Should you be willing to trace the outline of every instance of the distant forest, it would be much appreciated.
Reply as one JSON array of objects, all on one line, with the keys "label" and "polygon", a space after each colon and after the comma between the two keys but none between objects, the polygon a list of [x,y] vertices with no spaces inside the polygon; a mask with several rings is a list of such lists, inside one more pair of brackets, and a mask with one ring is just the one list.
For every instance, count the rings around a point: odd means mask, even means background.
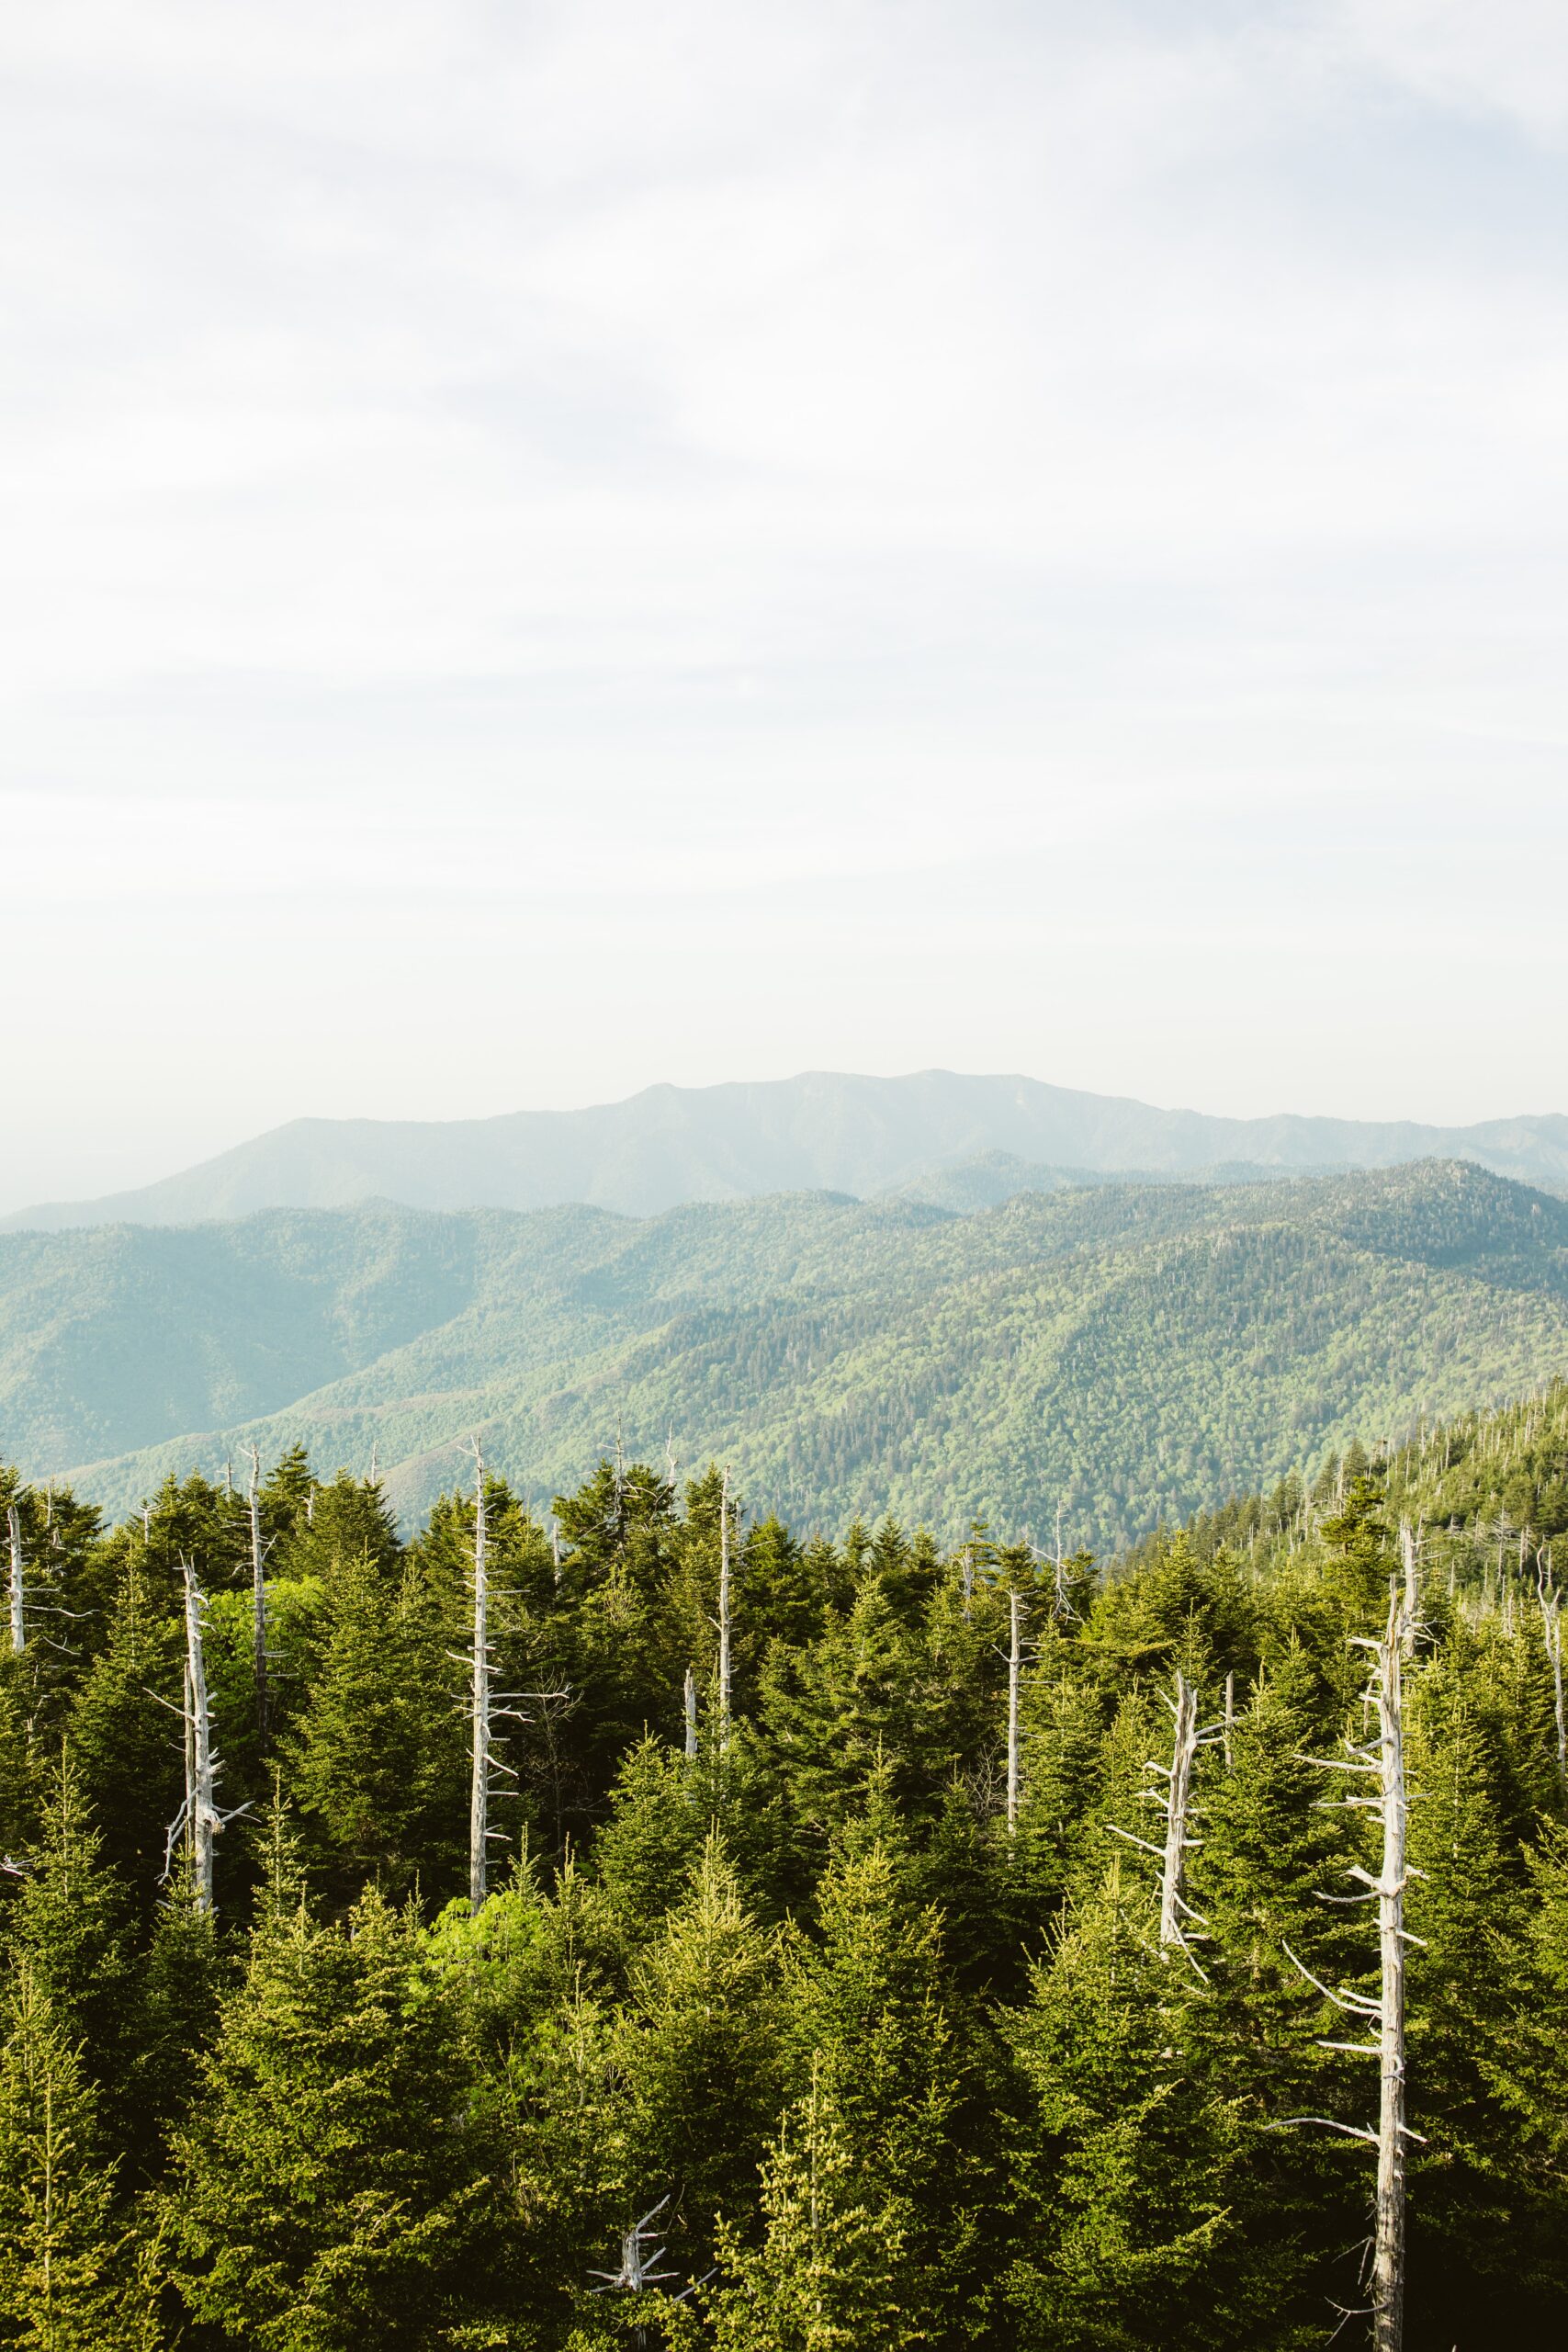
[{"label": "distant forest", "polygon": [[728,1459],[740,1485],[803,1533],[888,1514],[957,1540],[976,1515],[1043,1541],[1061,1500],[1068,1540],[1105,1551],[1371,1435],[1401,1437],[1427,1419],[1518,1395],[1568,1360],[1568,1204],[1472,1167],[1437,1162],[1332,1178],[1235,1186],[1115,1183],[1028,1194],[966,1216],[908,1200],[863,1203],[819,1194],[690,1204],[640,1223],[592,1208],[430,1215],[381,1204],[340,1212],[273,1212],[227,1225],[0,1235],[0,1428],[35,1485],[59,1476],[116,1516],[192,1467],[217,1480],[255,1443],[268,1459],[303,1440],[317,1462],[380,1467],[400,1519],[422,1521],[461,1468],[460,1443],[479,1425],[492,1465],[534,1503],[580,1486],[621,1430],[627,1455],[661,1459],[671,1431],[687,1460]]},{"label": "distant forest", "polygon": [[980,1524],[950,1547],[886,1521],[807,1541],[746,1510],[726,1471],[616,1460],[535,1515],[476,1457],[410,1541],[374,1480],[316,1476],[303,1450],[166,1485],[117,1527],[67,1492],[0,1473],[10,1615],[0,1683],[0,2344],[45,2347],[469,2347],[1064,2352],[1328,2346],[1560,2346],[1568,2335],[1568,1792],[1558,1576],[1568,1556],[1568,1387],[1223,1506],[1111,1561]]}]

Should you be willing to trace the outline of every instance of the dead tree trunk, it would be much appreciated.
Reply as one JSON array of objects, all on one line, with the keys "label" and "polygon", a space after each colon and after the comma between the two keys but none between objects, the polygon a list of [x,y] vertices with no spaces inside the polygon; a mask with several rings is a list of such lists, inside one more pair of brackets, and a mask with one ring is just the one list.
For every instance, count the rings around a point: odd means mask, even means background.
[{"label": "dead tree trunk", "polygon": [[1568,1721],[1565,1717],[1561,1617],[1561,1596],[1551,1584],[1541,1553],[1537,1555],[1538,1596],[1541,1614],[1543,1639],[1552,1673],[1557,1773],[1561,1789],[1568,1792]]},{"label": "dead tree trunk", "polygon": [[253,1595],[253,1659],[255,1718],[258,1745],[265,1755],[268,1727],[267,1649],[267,1611],[264,1548],[262,1541],[259,1494],[259,1451],[253,1442],[250,1450],[250,1476],[248,1489],[248,1510]]},{"label": "dead tree trunk", "polygon": [[186,1714],[186,1792],[184,1819],[197,1906],[205,1913],[213,1909],[214,1840],[223,1823],[215,1804],[215,1763],[204,1662],[201,1596],[192,1561],[182,1561],[186,1644],[185,1673]]},{"label": "dead tree trunk", "polygon": [[718,1610],[719,1653],[718,1657],[718,1708],[721,1753],[728,1750],[729,1744],[732,1689],[731,1616],[731,1581],[728,1499],[728,1471],[727,1466],[722,1475],[720,1504],[720,1571]]},{"label": "dead tree trunk", "polygon": [[20,1515],[14,1500],[7,1508],[7,1522],[9,1544],[9,1611],[10,1647],[13,1655],[19,1655],[25,1649],[26,1636],[25,1615],[25,1577]]},{"label": "dead tree trunk", "polygon": [[487,1891],[488,1812],[490,1782],[491,1689],[488,1630],[488,1573],[486,1555],[486,1507],[482,1453],[477,1438],[471,1445],[476,1472],[476,1511],[472,1579],[471,1746],[469,1896],[471,1912],[477,1916],[483,1907]]},{"label": "dead tree trunk", "polygon": [[1233,1767],[1234,1761],[1233,1747],[1235,1724],[1235,1669],[1227,1671],[1224,1686],[1224,1753],[1227,1770]]},{"label": "dead tree trunk", "polygon": [[1192,1766],[1200,1742],[1196,1687],[1179,1671],[1176,1677],[1176,1697],[1172,1710],[1174,1722],[1173,1749],[1165,1800],[1168,1817],[1162,1860],[1159,1939],[1162,1951],[1187,1947],[1180,1918],[1185,1905],[1182,1893],[1186,1850],[1191,1842],[1188,1834]]},{"label": "dead tree trunk", "polygon": [[1378,1713],[1382,1843],[1382,1867],[1377,1887],[1381,1956],[1380,2109],[1374,2255],[1374,2340],[1379,2352],[1402,2352],[1404,2274],[1405,2163],[1406,2121],[1404,1913],[1407,1807],[1403,1740],[1402,1666],[1406,1634],[1403,1611],[1396,1601],[1391,1608],[1389,1628],[1379,1652],[1374,1685]]},{"label": "dead tree trunk", "polygon": [[1399,1531],[1404,1577],[1404,1589],[1402,1616],[1402,1644],[1405,1657],[1412,1655],[1419,1614],[1418,1538],[1409,1523],[1402,1521]]},{"label": "dead tree trunk", "polygon": [[693,1668],[689,1664],[685,1672],[682,1698],[684,1724],[684,1752],[688,1761],[694,1761],[698,1754],[698,1718],[696,1683]]},{"label": "dead tree trunk", "polygon": [[1371,2310],[1375,2352],[1402,2352],[1405,2257],[1405,2143],[1419,2137],[1408,2125],[1404,1998],[1404,1893],[1411,1871],[1406,1859],[1407,1799],[1403,1734],[1403,1668],[1408,1636],[1403,1594],[1392,1588],[1387,1625],[1382,1637],[1353,1637],[1374,1654],[1373,1674],[1364,1702],[1377,1712],[1377,1743],[1346,1742],[1348,1753],[1327,1768],[1351,1771],[1376,1783],[1376,1793],[1340,1801],[1376,1813],[1382,1831],[1381,1865],[1376,1878],[1356,1864],[1347,1873],[1367,1889],[1363,1896],[1331,1899],[1376,1902],[1379,1920],[1380,1984],[1376,1998],[1342,1987],[1335,1991],[1290,1954],[1308,1982],[1344,2014],[1378,2030],[1376,2041],[1323,2041],[1321,2047],[1377,2057],[1380,2070],[1380,2116],[1375,2131],[1319,2117],[1285,2118],[1279,2127],[1314,2122],[1370,2143],[1377,2152]]},{"label": "dead tree trunk", "polygon": [[1175,1678],[1175,1697],[1160,1694],[1173,1719],[1172,1761],[1168,1767],[1151,1759],[1147,1769],[1167,1782],[1164,1790],[1150,1787],[1145,1797],[1167,1813],[1166,1835],[1158,1846],[1111,1823],[1111,1831],[1157,1859],[1161,1864],[1159,1942],[1162,1959],[1179,1949],[1201,1977],[1207,1981],[1190,1943],[1186,1921],[1202,1928],[1205,1918],[1186,1899],[1184,1888],[1186,1853],[1200,1841],[1190,1833],[1192,1770],[1199,1748],[1224,1736],[1224,1722],[1199,1726],[1196,1686],[1179,1671]]},{"label": "dead tree trunk", "polygon": [[1026,1607],[1015,1583],[1010,1590],[1010,1638],[1008,1662],[1007,1762],[1006,1829],[1010,1839],[1016,1835],[1020,1799],[1020,1696],[1022,1647],[1022,1623]]}]

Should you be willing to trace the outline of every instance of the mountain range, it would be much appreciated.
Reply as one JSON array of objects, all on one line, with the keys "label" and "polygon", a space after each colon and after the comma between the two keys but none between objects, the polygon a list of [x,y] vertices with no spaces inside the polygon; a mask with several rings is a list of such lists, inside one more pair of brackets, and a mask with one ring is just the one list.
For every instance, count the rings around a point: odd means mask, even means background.
[{"label": "mountain range", "polygon": [[1043,1534],[1062,1502],[1067,1535],[1100,1551],[1348,1442],[1402,1431],[1418,1418],[1525,1392],[1568,1368],[1568,1202],[1463,1163],[1428,1161],[1385,1170],[1252,1183],[1101,1182],[1026,1192],[969,1214],[908,1196],[865,1201],[823,1192],[684,1205],[637,1220],[584,1203],[540,1210],[288,1209],[180,1229],[120,1225],[0,1237],[0,1455],[122,1512],[172,1471],[218,1474],[254,1437],[265,1458],[301,1440],[321,1467],[379,1465],[399,1509],[412,1520],[462,1473],[457,1442],[477,1429],[494,1466],[536,1500],[573,1485],[604,1453],[730,1462],[751,1506],[827,1527],[883,1508],[951,1533],[976,1517]]},{"label": "mountain range", "polygon": [[376,1197],[427,1209],[536,1208],[581,1202],[643,1217],[682,1204],[821,1188],[865,1196],[905,1187],[998,1153],[1037,1170],[1180,1175],[1240,1163],[1269,1170],[1385,1167],[1427,1157],[1459,1158],[1546,1189],[1568,1189],[1568,1117],[1550,1114],[1456,1128],[1287,1115],[1236,1120],[1064,1089],[1027,1078],[927,1071],[888,1078],[818,1071],[778,1081],[685,1088],[655,1085],[624,1101],[576,1111],[525,1113],[439,1123],[299,1118],[160,1182],[95,1200],[38,1205],[0,1219],[0,1230],[52,1229],[112,1222],[177,1226],[274,1208],[333,1208]]}]

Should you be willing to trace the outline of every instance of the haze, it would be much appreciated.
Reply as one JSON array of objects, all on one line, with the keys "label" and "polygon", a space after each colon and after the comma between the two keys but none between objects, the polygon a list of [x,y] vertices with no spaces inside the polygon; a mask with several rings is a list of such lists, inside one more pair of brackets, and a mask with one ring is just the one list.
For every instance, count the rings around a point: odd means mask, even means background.
[{"label": "haze", "polygon": [[1292,1110],[1452,1123],[1568,1105],[1561,1036],[1568,371],[1568,14],[1524,0],[1361,0],[1300,6],[578,0],[519,9],[457,0],[55,3],[4,28],[5,390],[0,955],[7,1021],[0,1208],[141,1182],[297,1114],[465,1116],[804,1069],[1021,1070],[1066,1085],[1242,1115]]}]

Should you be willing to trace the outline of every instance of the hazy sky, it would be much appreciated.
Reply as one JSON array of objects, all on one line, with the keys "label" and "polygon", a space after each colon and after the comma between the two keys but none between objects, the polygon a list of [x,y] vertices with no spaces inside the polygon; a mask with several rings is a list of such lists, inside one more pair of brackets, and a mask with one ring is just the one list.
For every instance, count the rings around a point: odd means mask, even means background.
[{"label": "hazy sky", "polygon": [[445,1116],[607,1099],[651,1081],[946,1064],[1246,1114],[1280,1108],[1453,1119],[1567,1106],[1568,12],[1558,0],[57,0],[8,11],[0,36],[4,434],[0,437],[0,968],[5,1017],[0,1207],[150,1178],[299,1112]]}]

